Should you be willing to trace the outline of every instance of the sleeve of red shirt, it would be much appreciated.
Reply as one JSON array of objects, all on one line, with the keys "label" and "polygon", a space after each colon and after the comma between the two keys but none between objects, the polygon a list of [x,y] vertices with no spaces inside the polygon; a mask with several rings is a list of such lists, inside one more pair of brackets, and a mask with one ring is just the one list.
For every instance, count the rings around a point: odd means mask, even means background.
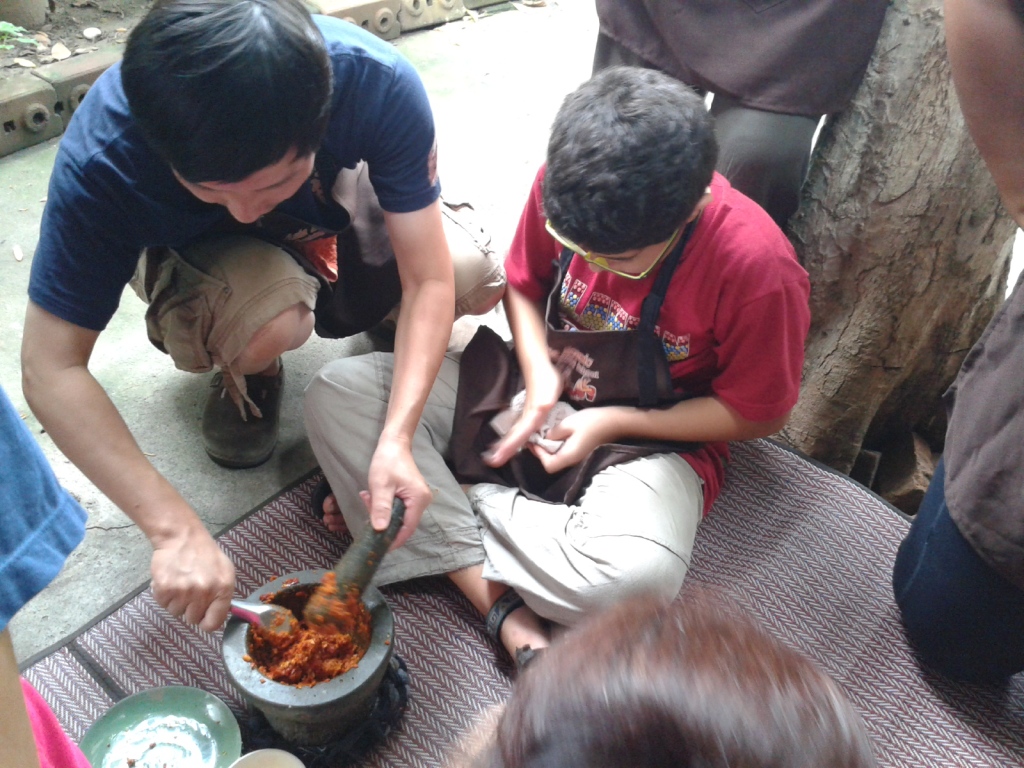
[{"label": "sleeve of red shirt", "polygon": [[555,274],[555,264],[562,248],[545,230],[546,216],[543,209],[543,181],[546,168],[542,165],[535,178],[505,261],[507,284],[532,301],[541,301],[549,294]]},{"label": "sleeve of red shirt", "polygon": [[748,420],[758,422],[770,421],[784,415],[796,404],[799,394],[804,358],[804,345],[810,323],[809,296],[810,288],[807,274],[799,264],[790,244],[779,231],[776,236],[763,239],[765,250],[743,274],[741,279],[720,297],[715,319],[719,373],[712,383],[714,394]]}]

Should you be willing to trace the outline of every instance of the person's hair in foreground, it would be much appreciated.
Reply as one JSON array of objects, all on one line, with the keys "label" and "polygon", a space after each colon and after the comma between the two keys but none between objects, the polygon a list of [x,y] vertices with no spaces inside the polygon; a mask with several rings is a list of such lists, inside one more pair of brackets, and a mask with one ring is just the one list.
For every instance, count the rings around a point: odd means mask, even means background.
[{"label": "person's hair in foreground", "polygon": [[300,158],[314,152],[322,140],[330,114],[333,75],[324,40],[300,0],[159,0],[128,38],[121,70],[122,82],[132,113],[149,143],[186,180],[192,182],[235,182],[282,159],[293,148]]},{"label": "person's hair in foreground", "polygon": [[712,179],[718,153],[713,124],[702,99],[688,87],[661,72],[633,67],[613,67],[597,74],[565,98],[553,124],[547,152],[547,166],[543,192],[544,210],[556,231],[595,253],[612,255],[666,241],[693,211]]},{"label": "person's hair in foreground", "polygon": [[475,753],[453,763],[462,768],[776,768],[868,768],[876,764],[862,722],[836,684],[807,658],[787,647],[748,620],[726,612],[708,595],[693,595],[669,604],[654,597],[625,602],[569,631],[523,673],[493,731]]}]

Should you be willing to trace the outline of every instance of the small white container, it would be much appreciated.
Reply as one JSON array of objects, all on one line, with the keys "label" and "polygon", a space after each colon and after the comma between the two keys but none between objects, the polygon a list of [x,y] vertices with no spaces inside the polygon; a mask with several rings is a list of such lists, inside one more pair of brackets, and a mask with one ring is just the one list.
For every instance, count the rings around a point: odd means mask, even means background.
[{"label": "small white container", "polygon": [[261,749],[244,755],[229,766],[229,768],[305,768],[303,762],[289,752],[275,749]]}]

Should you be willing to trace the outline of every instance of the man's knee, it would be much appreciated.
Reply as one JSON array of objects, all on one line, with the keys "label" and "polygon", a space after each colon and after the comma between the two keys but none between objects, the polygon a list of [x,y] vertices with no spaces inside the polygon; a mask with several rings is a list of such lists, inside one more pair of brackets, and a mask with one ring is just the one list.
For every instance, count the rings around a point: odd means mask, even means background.
[{"label": "man's knee", "polygon": [[492,309],[500,302],[505,290],[506,278],[501,259],[489,248],[489,238],[470,223],[455,219],[460,213],[446,213],[444,218],[445,232],[454,267],[456,303],[455,312],[456,316],[484,314]]},{"label": "man's knee", "polygon": [[315,322],[313,311],[304,304],[295,304],[281,312],[255,332],[236,360],[235,366],[240,373],[247,375],[261,372],[274,363],[283,353],[301,347],[312,334]]},{"label": "man's knee", "polygon": [[246,374],[259,372],[271,364],[282,351],[300,346],[313,329],[312,309],[316,304],[320,281],[305,272],[287,252],[271,244],[243,235],[199,241],[180,252],[167,248],[148,249],[141,258],[132,286],[148,305],[147,326],[152,343],[170,355],[179,369],[195,372],[209,371],[213,366],[235,366],[244,361]]}]

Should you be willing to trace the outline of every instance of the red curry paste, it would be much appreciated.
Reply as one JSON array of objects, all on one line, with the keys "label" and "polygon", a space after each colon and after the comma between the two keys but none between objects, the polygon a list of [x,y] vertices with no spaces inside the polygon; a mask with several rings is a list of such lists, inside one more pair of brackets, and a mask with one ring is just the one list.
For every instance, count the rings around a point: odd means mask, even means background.
[{"label": "red curry paste", "polygon": [[250,653],[248,659],[259,672],[275,681],[300,687],[306,687],[329,680],[354,668],[365,653],[371,631],[371,616],[357,593],[338,596],[333,572],[328,572],[314,597],[311,587],[284,589],[267,601],[280,604],[301,616],[307,602],[326,600],[330,618],[322,623],[311,624],[303,619],[291,633],[272,632],[253,626],[251,630]]}]

